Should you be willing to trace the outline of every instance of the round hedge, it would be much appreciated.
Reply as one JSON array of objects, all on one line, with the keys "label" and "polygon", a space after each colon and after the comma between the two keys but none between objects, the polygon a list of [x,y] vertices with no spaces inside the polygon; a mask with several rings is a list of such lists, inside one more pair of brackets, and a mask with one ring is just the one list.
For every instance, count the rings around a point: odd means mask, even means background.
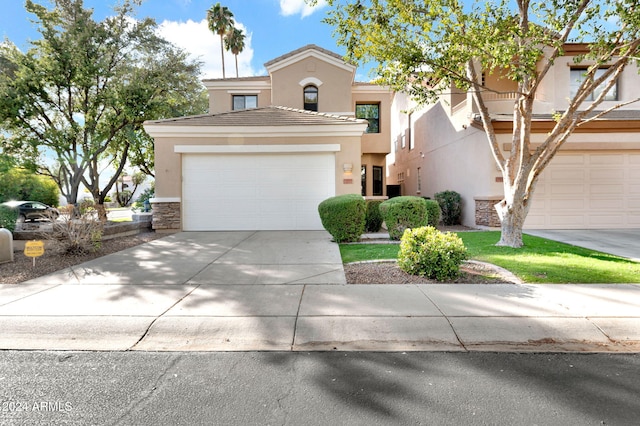
[{"label": "round hedge", "polygon": [[461,239],[454,233],[443,233],[432,227],[428,226],[419,228],[405,230],[401,240],[398,258],[398,264],[401,269],[409,274],[423,276],[441,281],[454,278],[458,275],[460,266],[467,256],[467,251]]},{"label": "round hedge", "polygon": [[364,198],[358,194],[346,194],[329,198],[321,202],[318,207],[318,211],[320,216],[323,227],[329,232],[337,243],[358,241],[365,229],[365,222],[366,206]]},{"label": "round hedge", "polygon": [[396,240],[400,239],[405,229],[426,226],[428,218],[426,200],[420,197],[414,196],[401,196],[389,199],[380,204],[379,208],[389,233],[391,239]]}]

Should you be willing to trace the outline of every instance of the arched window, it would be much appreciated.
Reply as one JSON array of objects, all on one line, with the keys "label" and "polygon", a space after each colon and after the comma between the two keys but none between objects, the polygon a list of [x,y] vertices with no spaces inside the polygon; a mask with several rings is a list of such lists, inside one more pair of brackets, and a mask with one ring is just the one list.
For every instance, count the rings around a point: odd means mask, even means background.
[{"label": "arched window", "polygon": [[304,109],[312,111],[318,111],[318,88],[313,85],[309,85],[304,87]]}]

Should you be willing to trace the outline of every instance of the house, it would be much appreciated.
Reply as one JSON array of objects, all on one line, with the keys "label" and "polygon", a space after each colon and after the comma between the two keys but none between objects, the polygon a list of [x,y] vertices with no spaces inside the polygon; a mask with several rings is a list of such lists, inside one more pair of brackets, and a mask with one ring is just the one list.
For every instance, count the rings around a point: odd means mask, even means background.
[{"label": "house", "polygon": [[322,229],[317,207],[322,200],[338,194],[358,193],[371,198],[386,196],[385,162],[389,149],[392,93],[388,88],[354,81],[356,67],[338,55],[315,45],[308,45],[265,63],[266,76],[204,80],[210,103],[209,115],[196,116],[145,122],[145,129],[155,140],[156,198],[152,200],[154,214],[153,225],[157,231],[256,230],[309,230]]},{"label": "house", "polygon": [[[503,198],[502,176],[494,161],[482,126],[475,118],[477,113],[470,94],[452,88],[435,103],[419,108],[401,92],[395,95],[391,108],[392,126],[392,147],[388,157],[387,184],[399,185],[402,195],[434,196],[438,191],[451,190],[459,192],[463,199],[463,224],[469,226],[501,226],[493,206]],[[541,175],[534,194],[534,199],[525,223],[525,229],[640,228],[640,104],[631,104],[578,128]],[[584,44],[568,44],[565,48],[565,56],[557,60],[538,92],[535,100],[532,139],[541,143],[554,124],[553,114],[566,108],[573,84],[585,71],[574,63],[573,56],[586,52]],[[497,91],[483,94],[491,114],[499,142],[505,154],[511,148],[512,114],[515,84],[494,75],[483,75],[486,85]],[[639,97],[640,78],[636,65],[629,65],[599,108],[603,110]]]}]

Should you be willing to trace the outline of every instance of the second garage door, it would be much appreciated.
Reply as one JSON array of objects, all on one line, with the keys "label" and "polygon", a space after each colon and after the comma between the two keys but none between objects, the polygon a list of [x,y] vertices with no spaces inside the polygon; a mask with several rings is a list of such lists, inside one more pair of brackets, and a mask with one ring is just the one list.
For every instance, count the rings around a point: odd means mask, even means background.
[{"label": "second garage door", "polygon": [[227,230],[323,230],[316,207],[321,201],[335,195],[335,153],[252,154],[184,154],[182,162],[183,173],[182,210],[183,230],[188,231]]},{"label": "second garage door", "polygon": [[640,228],[640,153],[603,153],[582,153],[560,154],[553,159],[541,176],[534,195],[534,199],[524,228],[537,229]]}]

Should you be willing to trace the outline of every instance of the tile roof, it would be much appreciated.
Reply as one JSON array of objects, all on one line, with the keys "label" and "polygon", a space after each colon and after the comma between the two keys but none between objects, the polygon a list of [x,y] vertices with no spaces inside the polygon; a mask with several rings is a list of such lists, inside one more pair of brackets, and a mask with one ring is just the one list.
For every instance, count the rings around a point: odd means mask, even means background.
[{"label": "tile roof", "polygon": [[318,51],[342,61],[345,59],[340,55],[336,53],[320,47],[314,44],[309,44],[307,45],[287,53],[271,60],[265,63],[264,66],[267,68],[272,65],[276,63],[280,62],[288,58],[308,50],[314,50]]},{"label": "tile roof", "polygon": [[354,118],[277,106],[270,106],[261,108],[238,110],[215,114],[210,114],[148,121],[144,124],[175,126],[223,126],[227,127],[274,126],[326,125],[338,125],[362,123],[367,121]]},{"label": "tile roof", "polygon": [[239,77],[217,78],[202,79],[203,82],[212,81],[237,81],[241,82],[252,81],[270,81],[270,77],[268,76],[251,76],[247,77]]}]

